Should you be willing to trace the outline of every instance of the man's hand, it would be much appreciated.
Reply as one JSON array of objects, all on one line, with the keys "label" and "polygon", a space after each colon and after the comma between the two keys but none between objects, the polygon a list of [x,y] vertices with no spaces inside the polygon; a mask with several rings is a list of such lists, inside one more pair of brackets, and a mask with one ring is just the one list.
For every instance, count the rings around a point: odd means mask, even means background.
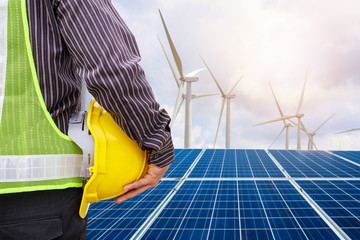
[{"label": "man's hand", "polygon": [[120,203],[141,193],[150,188],[157,186],[157,185],[166,172],[170,166],[170,164],[162,168],[158,167],[153,164],[150,164],[148,170],[147,174],[142,178],[137,181],[124,186],[123,190],[128,192],[115,199],[115,203]]}]

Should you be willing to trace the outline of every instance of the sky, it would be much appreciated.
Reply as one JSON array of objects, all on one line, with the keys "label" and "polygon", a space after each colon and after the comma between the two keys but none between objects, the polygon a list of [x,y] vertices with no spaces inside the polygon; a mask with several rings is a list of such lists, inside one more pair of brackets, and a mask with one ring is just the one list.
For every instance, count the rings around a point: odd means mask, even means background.
[{"label": "sky", "polygon": [[[242,148],[257,149],[268,148],[283,128],[283,123],[279,122],[258,126],[253,125],[280,117],[268,83],[271,83],[279,103],[285,115],[295,115],[307,71],[308,73],[303,103],[301,111],[304,115],[302,119],[308,131],[312,131],[333,114],[336,114],[315,134],[314,141],[318,149],[331,150],[360,150],[360,131],[344,134],[334,135],[334,133],[354,128],[360,128],[360,46],[360,2],[356,0],[320,0],[316,1],[266,0],[251,1],[239,0],[136,0],[111,0],[119,13],[135,36],[142,56],[141,65],[160,105],[172,116],[178,89],[156,35],[160,38],[169,56],[172,57],[158,11],[160,9],[181,60],[185,74],[197,69],[205,67],[200,57],[204,58],[225,92],[229,91],[243,73],[244,76],[233,92],[236,96],[231,102],[231,148]],[[212,148],[220,113],[222,98],[214,81],[207,70],[199,73],[199,82],[193,83],[192,94],[215,93],[219,95],[192,100],[192,148]],[[172,134],[175,148],[184,148],[184,125],[185,103],[173,125]],[[226,112],[224,111],[216,146],[218,148],[225,148],[225,120]],[[296,149],[297,128],[293,127],[290,131],[290,149]],[[283,149],[285,144],[284,133],[271,148]],[[308,136],[302,132],[302,149],[307,149]],[[174,68],[176,63],[171,58]]]}]

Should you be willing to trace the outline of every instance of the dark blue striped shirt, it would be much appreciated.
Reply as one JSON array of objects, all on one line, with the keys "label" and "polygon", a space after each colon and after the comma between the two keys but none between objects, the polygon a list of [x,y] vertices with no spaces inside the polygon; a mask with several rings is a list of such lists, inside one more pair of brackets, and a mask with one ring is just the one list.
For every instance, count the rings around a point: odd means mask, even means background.
[{"label": "dark blue striped shirt", "polygon": [[169,126],[170,118],[164,109],[160,109],[143,71],[139,64],[141,57],[134,37],[109,0],[28,0],[27,4],[31,42],[34,59],[41,90],[48,110],[57,125],[62,132],[67,133],[69,116],[79,106],[81,89],[81,81],[85,80],[88,89],[101,106],[105,108],[128,135],[132,139],[138,142],[140,147],[150,153],[150,162],[160,167],[168,165],[174,158],[174,150]]}]

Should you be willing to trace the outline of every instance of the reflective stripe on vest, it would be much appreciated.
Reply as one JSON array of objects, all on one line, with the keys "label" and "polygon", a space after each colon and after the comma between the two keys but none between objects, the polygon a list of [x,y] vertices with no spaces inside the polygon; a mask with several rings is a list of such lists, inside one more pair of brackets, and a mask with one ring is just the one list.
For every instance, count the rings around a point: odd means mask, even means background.
[{"label": "reflective stripe on vest", "polygon": [[82,187],[80,175],[82,163],[82,151],[72,140],[58,129],[46,108],[38,82],[30,44],[26,8],[26,0],[1,0],[0,7],[0,35],[0,47],[1,51],[0,70],[2,74],[0,80],[1,88],[0,93],[1,107],[0,130],[0,193],[7,193],[64,188],[69,187]]},{"label": "reflective stripe on vest", "polygon": [[40,155],[18,156],[1,156],[0,169],[0,182],[30,181],[50,180],[51,179],[67,178],[78,177],[81,171],[82,167],[82,162],[78,162],[78,155],[74,154],[75,155]]}]

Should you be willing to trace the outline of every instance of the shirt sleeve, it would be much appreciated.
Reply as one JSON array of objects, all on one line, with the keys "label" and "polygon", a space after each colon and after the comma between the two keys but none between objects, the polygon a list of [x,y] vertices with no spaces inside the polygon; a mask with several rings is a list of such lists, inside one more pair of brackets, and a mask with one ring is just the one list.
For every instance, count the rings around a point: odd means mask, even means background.
[{"label": "shirt sleeve", "polygon": [[169,126],[170,118],[168,114],[164,109],[160,109],[143,71],[139,64],[141,57],[134,37],[117,12],[109,1],[93,0],[80,1],[68,0],[62,0],[57,8],[56,14],[58,24],[61,34],[71,56],[74,75],[79,80],[84,79],[90,92],[99,103],[103,107],[111,114],[114,119],[130,138],[138,142],[140,148],[150,153],[149,161],[159,167],[163,167],[171,163],[174,158],[174,149]]}]

